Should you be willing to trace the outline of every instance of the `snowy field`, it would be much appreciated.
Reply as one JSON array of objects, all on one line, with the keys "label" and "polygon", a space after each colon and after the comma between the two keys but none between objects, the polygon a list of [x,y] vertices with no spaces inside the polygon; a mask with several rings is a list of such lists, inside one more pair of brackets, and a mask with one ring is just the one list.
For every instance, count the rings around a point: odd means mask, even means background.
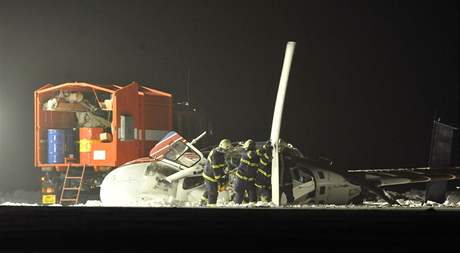
[{"label": "snowy field", "polygon": [[[424,203],[424,191],[418,190],[412,190],[401,194],[392,192],[389,192],[397,196],[397,200],[400,205],[390,205],[382,200],[365,200],[363,205],[290,205],[282,208],[310,208],[329,209],[333,208],[360,209],[368,209],[372,208],[385,209],[406,209],[435,208],[460,209],[460,191],[455,191],[447,193],[447,200],[442,204],[431,202]],[[19,190],[14,192],[4,193],[0,193],[0,206],[39,206],[41,196],[40,192],[30,191],[23,191]],[[182,202],[176,201],[172,199],[161,199],[147,202],[137,203],[132,203],[126,206],[135,207],[180,207],[178,208],[200,207],[199,202]],[[225,208],[273,208],[275,205],[259,202],[255,205],[245,204],[239,205],[232,203],[224,203],[218,202],[216,207]],[[100,207],[104,206],[100,201],[90,200],[83,204],[72,205],[78,207]],[[58,207],[62,205],[57,204],[52,206]]]}]

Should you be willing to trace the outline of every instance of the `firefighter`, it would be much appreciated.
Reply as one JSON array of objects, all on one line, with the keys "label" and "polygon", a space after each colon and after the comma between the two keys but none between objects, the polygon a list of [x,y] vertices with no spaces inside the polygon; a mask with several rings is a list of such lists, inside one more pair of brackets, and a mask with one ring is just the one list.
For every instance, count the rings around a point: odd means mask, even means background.
[{"label": "firefighter", "polygon": [[250,203],[254,203],[257,201],[257,197],[254,183],[257,170],[258,166],[258,157],[255,151],[255,142],[250,139],[244,143],[243,147],[244,151],[239,164],[236,174],[236,178],[234,190],[235,190],[235,195],[234,202],[240,205],[243,201],[244,194],[247,193]]},{"label": "firefighter", "polygon": [[226,177],[225,172],[225,167],[227,167],[225,156],[226,152],[228,152],[232,146],[230,139],[223,139],[216,148],[212,149],[208,156],[206,164],[202,175],[204,179],[205,183],[206,189],[202,197],[201,203],[210,206],[215,206],[217,201],[218,193],[220,191],[222,191],[225,186]]},{"label": "firefighter", "polygon": [[256,150],[257,155],[259,158],[259,166],[257,170],[255,181],[255,187],[256,185],[259,200],[265,202],[271,202],[271,170],[272,150],[270,142],[266,142],[262,147]]}]

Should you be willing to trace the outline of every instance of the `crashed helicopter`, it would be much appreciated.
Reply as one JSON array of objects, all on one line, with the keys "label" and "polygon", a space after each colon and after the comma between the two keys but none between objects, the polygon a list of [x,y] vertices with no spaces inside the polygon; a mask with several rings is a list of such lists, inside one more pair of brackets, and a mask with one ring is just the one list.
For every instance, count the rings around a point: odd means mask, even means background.
[{"label": "crashed helicopter", "polygon": [[[205,190],[202,172],[206,162],[205,154],[210,150],[199,150],[194,145],[204,134],[189,142],[175,132],[170,132],[150,151],[150,157],[138,159],[121,166],[107,175],[102,183],[100,194],[101,200],[104,205],[139,205],[153,201],[164,201],[195,202],[199,201]],[[361,187],[347,182],[343,177],[329,170],[311,166],[315,161],[304,157],[300,151],[290,144],[281,141],[280,145],[283,155],[281,165],[287,159],[296,161],[295,167],[288,168],[293,176],[295,203],[330,203],[345,204],[350,202],[361,194]],[[227,173],[230,179],[225,191],[219,193],[219,202],[230,202],[234,194],[232,186],[235,178],[234,174],[243,150],[242,143],[236,143],[226,157],[229,166]],[[298,161],[306,161],[305,166]],[[258,147],[263,142],[257,142]],[[321,163],[330,161],[316,161]],[[282,204],[286,201],[283,197]]]},{"label": "crashed helicopter", "polygon": [[[352,203],[359,204],[370,194],[378,196],[391,204],[397,204],[396,200],[384,190],[387,188],[402,185],[426,183],[427,199],[442,203],[445,199],[444,195],[447,189],[447,182],[460,178],[460,172],[457,167],[432,168],[428,167],[412,168],[353,170],[345,171],[335,168],[331,160],[322,158],[314,159],[305,156],[291,144],[280,141],[280,171],[287,169],[291,175],[293,186],[294,204],[333,204],[340,205]],[[205,133],[190,142],[174,132],[169,132],[152,150],[149,157],[137,159],[122,166],[113,171],[106,176],[101,186],[100,196],[103,204],[117,206],[143,205],[147,203],[160,201],[169,202],[173,201],[182,202],[198,202],[205,190],[202,172],[206,162],[206,155],[210,149],[198,149],[194,145]],[[219,193],[219,203],[225,203],[231,201],[234,195],[233,188],[234,174],[243,150],[242,143],[235,143],[234,147],[228,154],[226,158],[230,165],[227,172],[230,179],[225,191]],[[435,146],[432,150],[432,154],[437,153],[436,146],[445,147],[439,140],[435,140]],[[283,194],[280,198],[280,204],[286,204],[286,198]],[[286,168],[287,160],[291,166]],[[263,144],[259,141],[258,146]]]},{"label": "crashed helicopter", "polygon": [[[288,42],[275,107],[270,140],[273,146],[272,173],[272,202],[276,205],[286,204],[286,196],[280,196],[279,184],[284,180],[282,176],[285,169],[291,175],[293,186],[294,204],[337,204],[362,203],[363,199],[370,194],[378,196],[391,204],[397,204],[395,197],[387,193],[385,189],[392,186],[422,183],[426,183],[426,199],[438,202],[444,202],[448,183],[460,179],[460,168],[451,166],[450,162],[455,128],[435,121],[433,128],[430,162],[429,167],[419,168],[379,169],[351,170],[346,171],[336,168],[330,159],[314,159],[307,157],[291,144],[285,142],[280,139],[280,131],[283,107],[290,67],[295,47],[295,42]],[[197,149],[194,144],[206,134],[205,132],[193,140],[189,142],[177,133],[170,131],[150,152],[150,156],[132,161],[112,171],[105,177],[100,189],[100,199],[104,205],[120,206],[143,205],[152,201],[163,201],[198,202],[205,190],[202,172],[206,162],[206,155],[209,149]],[[238,165],[242,150],[241,143],[237,143],[226,158],[231,168],[227,168],[230,180],[225,191],[219,193],[218,202],[229,202],[233,196],[232,182],[234,178],[234,170]]]}]

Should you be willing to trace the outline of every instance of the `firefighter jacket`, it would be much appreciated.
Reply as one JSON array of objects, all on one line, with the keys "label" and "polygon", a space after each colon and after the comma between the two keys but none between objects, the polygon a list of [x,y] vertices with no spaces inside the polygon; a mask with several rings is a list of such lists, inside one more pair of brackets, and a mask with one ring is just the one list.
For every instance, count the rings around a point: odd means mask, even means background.
[{"label": "firefighter jacket", "polygon": [[254,182],[258,166],[259,160],[259,159],[255,151],[251,150],[244,152],[237,170],[236,175],[239,178],[248,181]]},{"label": "firefighter jacket", "polygon": [[212,182],[217,182],[221,183],[224,179],[225,173],[225,168],[227,165],[225,159],[225,153],[219,147],[212,149],[208,157],[207,162],[204,169],[203,174],[204,179],[205,179]]},{"label": "firefighter jacket", "polygon": [[259,188],[268,188],[271,184],[271,164],[272,154],[270,149],[265,149],[261,148],[256,151],[257,154],[259,158],[259,167],[258,167],[256,176],[255,181],[255,186]]}]

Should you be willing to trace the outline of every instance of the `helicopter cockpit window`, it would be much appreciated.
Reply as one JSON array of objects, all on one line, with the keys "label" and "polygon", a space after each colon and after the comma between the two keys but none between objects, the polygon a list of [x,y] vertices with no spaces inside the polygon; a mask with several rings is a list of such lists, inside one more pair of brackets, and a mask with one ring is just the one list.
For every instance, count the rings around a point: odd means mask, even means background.
[{"label": "helicopter cockpit window", "polygon": [[305,183],[312,181],[313,179],[310,175],[302,174],[300,177],[300,182]]},{"label": "helicopter cockpit window", "polygon": [[294,179],[301,183],[305,183],[309,182],[313,180],[313,177],[308,173],[302,169],[298,167],[296,167],[292,169],[292,175],[293,179]]},{"label": "helicopter cockpit window", "polygon": [[164,156],[166,159],[174,161],[178,159],[188,148],[182,141],[177,141],[172,144],[170,149]]},{"label": "helicopter cockpit window", "polygon": [[176,141],[176,142],[172,144],[170,150],[166,153],[165,153],[164,157],[169,160],[177,163],[183,166],[187,167],[191,167],[195,164],[200,161],[200,156],[194,151],[187,146],[184,142],[180,141]]},{"label": "helicopter cockpit window", "polygon": [[299,170],[298,168],[291,168],[291,174],[292,178],[298,181],[300,181]]},{"label": "helicopter cockpit window", "polygon": [[159,174],[164,175],[166,177],[171,175],[177,172],[178,171],[171,168],[164,166],[160,166],[162,167],[159,167],[157,171],[158,173]]},{"label": "helicopter cockpit window", "polygon": [[204,182],[204,180],[202,176],[197,176],[193,177],[186,177],[184,180],[183,185],[183,189],[186,190],[197,187],[198,186],[203,184]]},{"label": "helicopter cockpit window", "polygon": [[146,169],[144,174],[147,176],[153,176],[154,173],[158,167],[155,163],[151,163]]},{"label": "helicopter cockpit window", "polygon": [[148,176],[153,176],[156,174],[165,177],[169,176],[177,172],[177,170],[175,170],[166,166],[162,166],[156,163],[152,163],[146,168],[145,173],[145,175]]},{"label": "helicopter cockpit window", "polygon": [[325,177],[323,172],[322,171],[318,171],[318,175],[320,179],[324,179]]}]

